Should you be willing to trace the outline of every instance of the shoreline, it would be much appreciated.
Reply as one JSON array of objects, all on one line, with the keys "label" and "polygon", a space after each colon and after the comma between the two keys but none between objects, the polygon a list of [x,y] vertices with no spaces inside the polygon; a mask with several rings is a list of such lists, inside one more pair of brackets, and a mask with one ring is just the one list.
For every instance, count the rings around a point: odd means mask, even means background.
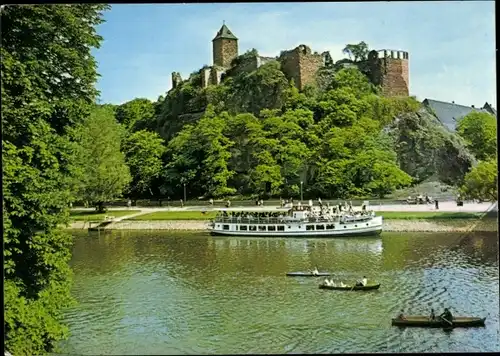
[{"label": "shoreline", "polygon": [[[466,232],[470,231],[481,232],[497,232],[498,230],[496,219],[482,219],[465,221],[433,220],[420,219],[410,220],[384,220],[383,231],[388,232]],[[101,230],[111,231],[116,230],[139,230],[170,231],[203,231],[208,230],[210,221],[196,220],[123,220],[112,223]],[[84,221],[77,221],[69,224],[65,229],[68,230],[87,230],[88,226]]]}]

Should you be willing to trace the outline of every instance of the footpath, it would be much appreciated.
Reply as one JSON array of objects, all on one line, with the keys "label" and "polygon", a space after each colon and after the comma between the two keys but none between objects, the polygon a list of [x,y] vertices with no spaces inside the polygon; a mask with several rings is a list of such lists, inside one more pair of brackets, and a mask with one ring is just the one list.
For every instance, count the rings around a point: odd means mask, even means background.
[{"label": "footpath", "polygon": [[[93,227],[98,230],[173,230],[196,231],[208,230],[210,220],[157,220],[153,221],[143,220],[128,220],[135,217],[156,212],[170,211],[174,212],[181,211],[213,211],[221,206],[203,206],[172,207],[117,207],[107,212],[111,217],[114,211],[134,210],[134,213],[106,220]],[[402,204],[374,205],[369,208],[375,211],[396,212],[432,212],[455,213],[483,213],[483,216],[498,212],[498,203],[466,203],[460,207],[454,202],[444,202],[439,204],[440,209],[436,210],[434,205],[406,205]],[[470,231],[481,225],[476,224],[483,218],[479,218],[476,222],[465,221],[446,223],[429,220],[384,220],[384,231],[405,232],[465,232]],[[87,222],[79,221],[71,224],[68,229],[84,229],[89,227]],[[87,211],[93,211],[93,208],[76,208],[72,210]],[[487,226],[485,231],[493,231],[497,226]]]}]

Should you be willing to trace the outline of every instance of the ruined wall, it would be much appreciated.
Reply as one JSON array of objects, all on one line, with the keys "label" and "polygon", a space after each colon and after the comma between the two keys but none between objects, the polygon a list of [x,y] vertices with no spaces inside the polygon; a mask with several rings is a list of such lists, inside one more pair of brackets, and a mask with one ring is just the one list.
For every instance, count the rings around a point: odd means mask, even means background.
[{"label": "ruined wall", "polygon": [[383,95],[388,96],[409,96],[409,52],[389,50],[381,50],[379,51],[371,51],[368,58],[370,69],[372,82],[377,85],[381,85]]},{"label": "ruined wall", "polygon": [[320,54],[312,54],[310,48],[305,45],[301,45],[290,51],[286,51],[281,53],[279,60],[281,63],[282,71],[284,72],[288,79],[293,79],[296,86],[301,91],[307,84],[313,84],[315,80],[316,74],[319,68],[323,66],[324,60]]},{"label": "ruined wall", "polygon": [[226,68],[230,68],[232,60],[238,56],[238,44],[237,40],[221,38],[213,41],[213,64],[216,66],[220,66]]},{"label": "ruined wall", "polygon": [[182,78],[179,72],[172,72],[171,76],[172,78],[172,89],[176,88],[178,85],[182,83]]},{"label": "ruined wall", "polygon": [[209,67],[207,68],[203,68],[200,70],[201,80],[201,84],[202,88],[203,88],[207,87],[210,83],[210,74],[211,68]]},{"label": "ruined wall", "polygon": [[222,68],[213,66],[210,70],[210,84],[213,85],[219,85],[221,81],[222,76],[225,72]]}]

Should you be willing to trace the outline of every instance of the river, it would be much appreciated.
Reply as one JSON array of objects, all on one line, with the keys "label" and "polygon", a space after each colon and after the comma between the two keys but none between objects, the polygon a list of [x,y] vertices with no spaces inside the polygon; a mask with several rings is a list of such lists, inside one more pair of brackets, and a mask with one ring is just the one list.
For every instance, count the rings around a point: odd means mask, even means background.
[{"label": "river", "polygon": [[[79,304],[65,312],[65,319],[70,328],[70,338],[61,343],[59,352],[65,354],[101,355],[289,353],[319,353],[499,351],[499,293],[498,238],[496,233],[446,234],[414,233],[384,233],[378,238],[320,239],[279,239],[211,237],[201,233],[141,232],[122,231],[104,234],[75,233],[74,253],[71,263],[74,273],[73,294]],[[391,320],[402,308],[406,314],[426,314],[433,308],[440,313],[444,307],[450,307],[454,315],[487,317],[485,328],[458,329],[448,332],[437,329],[391,327]],[[347,283],[365,276],[382,284],[378,291],[362,292],[327,291],[318,289],[320,278],[292,278],[284,276],[287,271],[305,271],[315,267],[335,273],[335,279]]]}]

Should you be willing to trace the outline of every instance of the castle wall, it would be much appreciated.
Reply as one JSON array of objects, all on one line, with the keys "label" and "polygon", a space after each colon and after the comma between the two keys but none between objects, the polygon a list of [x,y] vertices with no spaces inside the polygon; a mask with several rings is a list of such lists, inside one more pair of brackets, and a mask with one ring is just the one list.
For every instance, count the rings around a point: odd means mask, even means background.
[{"label": "castle wall", "polygon": [[182,78],[178,72],[172,72],[171,76],[172,78],[172,89],[176,88],[178,85],[182,83]]},{"label": "castle wall", "polygon": [[321,66],[322,68],[324,60],[322,56],[318,54],[312,54],[310,48],[304,45],[301,45],[290,51],[287,51],[282,53],[279,59],[281,63],[282,69],[288,79],[293,79],[296,87],[301,91],[306,85],[315,83],[316,73]]},{"label": "castle wall", "polygon": [[371,74],[373,83],[381,86],[383,95],[388,96],[409,96],[409,56],[408,52],[387,50],[378,51],[378,55],[382,55],[381,59],[373,53],[371,53],[369,58]]},{"label": "castle wall", "polygon": [[216,66],[220,66],[226,68],[230,68],[232,60],[238,56],[238,44],[237,40],[227,39],[218,39],[213,41],[213,64]]},{"label": "castle wall", "polygon": [[210,75],[211,69],[209,68],[202,68],[200,72],[201,78],[201,84],[203,88],[207,87],[210,83]]}]

